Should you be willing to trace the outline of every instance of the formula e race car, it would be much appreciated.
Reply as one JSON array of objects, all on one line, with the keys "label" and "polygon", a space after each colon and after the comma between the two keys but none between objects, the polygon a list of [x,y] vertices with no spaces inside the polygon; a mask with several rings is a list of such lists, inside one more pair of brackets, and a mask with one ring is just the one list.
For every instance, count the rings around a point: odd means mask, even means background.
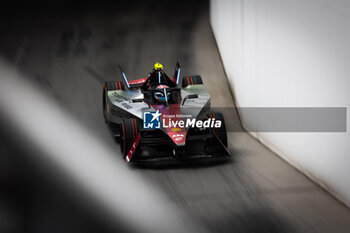
[{"label": "formula e race car", "polygon": [[106,81],[103,88],[103,113],[105,121],[109,126],[113,136],[117,138],[120,143],[122,153],[127,162],[153,162],[202,159],[218,159],[227,158],[231,155],[227,148],[227,134],[223,115],[219,113],[210,113],[210,97],[204,86],[200,75],[183,77],[181,88],[179,84],[180,70],[180,64],[176,63],[175,73],[173,78],[167,76],[163,70],[163,66],[157,62],[148,77],[136,80],[128,81],[124,72],[120,67],[121,72],[124,82],[118,81]]}]

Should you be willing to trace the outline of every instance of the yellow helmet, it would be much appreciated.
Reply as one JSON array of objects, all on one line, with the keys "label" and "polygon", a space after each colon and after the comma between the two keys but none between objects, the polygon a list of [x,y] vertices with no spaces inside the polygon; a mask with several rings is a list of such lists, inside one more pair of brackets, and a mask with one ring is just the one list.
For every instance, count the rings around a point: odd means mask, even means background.
[{"label": "yellow helmet", "polygon": [[157,70],[163,70],[163,65],[158,62],[154,64],[154,69]]}]

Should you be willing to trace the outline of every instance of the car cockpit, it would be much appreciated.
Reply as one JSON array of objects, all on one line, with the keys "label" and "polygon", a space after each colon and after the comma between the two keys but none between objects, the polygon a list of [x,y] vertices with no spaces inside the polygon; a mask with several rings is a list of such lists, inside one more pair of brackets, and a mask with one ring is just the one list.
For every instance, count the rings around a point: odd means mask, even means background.
[{"label": "car cockpit", "polygon": [[151,105],[174,104],[180,103],[181,99],[180,91],[182,91],[173,80],[169,78],[163,70],[163,66],[157,62],[154,66],[153,70],[146,81],[141,87],[141,91],[144,95],[144,101]]}]

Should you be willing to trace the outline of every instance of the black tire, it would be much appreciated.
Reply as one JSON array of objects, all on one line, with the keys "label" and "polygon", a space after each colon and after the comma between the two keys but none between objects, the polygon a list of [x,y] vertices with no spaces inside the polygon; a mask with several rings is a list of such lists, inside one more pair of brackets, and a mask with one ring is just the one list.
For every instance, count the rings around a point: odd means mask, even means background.
[{"label": "black tire", "polygon": [[108,123],[107,114],[107,93],[108,91],[121,90],[125,91],[124,83],[120,81],[108,81],[104,83],[103,94],[103,99],[102,103],[103,107],[103,115],[106,123]]},{"label": "black tire", "polygon": [[108,91],[121,90],[125,91],[124,83],[120,81],[107,81],[104,86],[106,89]]},{"label": "black tire", "polygon": [[106,123],[108,122],[107,115],[107,93],[106,84],[104,85],[103,94],[103,99],[102,103],[103,107],[103,114],[105,122]]},{"label": "black tire", "polygon": [[121,148],[121,152],[125,157],[128,153],[136,138],[139,133],[140,129],[140,125],[137,119],[135,118],[126,118],[122,120],[120,132],[121,140],[121,145],[120,143]]},{"label": "black tire", "polygon": [[195,76],[189,76],[183,77],[182,82],[182,87],[184,88],[191,85],[202,84],[203,84],[203,82],[201,76],[197,75]]},{"label": "black tire", "polygon": [[216,135],[222,142],[227,148],[227,135],[225,123],[224,118],[222,114],[223,113],[210,113],[206,116],[209,118],[211,118],[217,120],[221,120],[221,127],[219,128],[210,128],[210,131]]}]

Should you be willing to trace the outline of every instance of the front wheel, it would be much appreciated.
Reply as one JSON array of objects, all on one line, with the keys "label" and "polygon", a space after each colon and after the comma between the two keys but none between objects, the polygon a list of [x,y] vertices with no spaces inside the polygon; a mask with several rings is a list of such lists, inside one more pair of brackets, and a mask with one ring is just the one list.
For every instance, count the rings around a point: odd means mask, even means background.
[{"label": "front wheel", "polygon": [[125,156],[128,154],[128,153],[135,140],[138,135],[140,130],[140,126],[138,120],[136,120],[136,118],[126,118],[122,120],[121,127],[120,131],[121,130],[120,134],[121,138],[121,151],[124,157]]}]

